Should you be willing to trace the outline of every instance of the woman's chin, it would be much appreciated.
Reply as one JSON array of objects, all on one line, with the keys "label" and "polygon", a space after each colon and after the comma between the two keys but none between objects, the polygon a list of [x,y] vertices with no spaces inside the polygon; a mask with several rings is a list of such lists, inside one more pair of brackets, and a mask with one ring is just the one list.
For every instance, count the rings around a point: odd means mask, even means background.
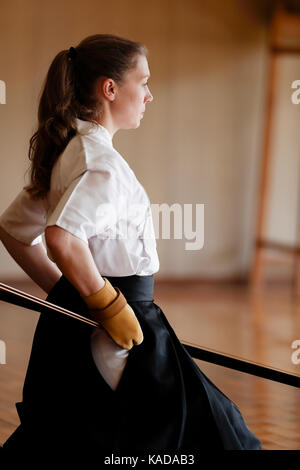
[{"label": "woman's chin", "polygon": [[125,130],[125,129],[129,130],[130,129],[134,129],[140,127],[140,125],[141,117],[140,117],[135,121],[130,123],[123,127],[121,128]]},{"label": "woman's chin", "polygon": [[139,118],[136,122],[135,126],[133,127],[136,128],[140,127],[140,120]]}]

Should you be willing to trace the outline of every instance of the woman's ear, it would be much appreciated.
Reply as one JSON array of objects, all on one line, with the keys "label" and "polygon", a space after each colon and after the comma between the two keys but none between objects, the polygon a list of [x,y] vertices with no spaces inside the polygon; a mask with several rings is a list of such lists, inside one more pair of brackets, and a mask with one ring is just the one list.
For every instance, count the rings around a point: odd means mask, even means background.
[{"label": "woman's ear", "polygon": [[116,84],[114,80],[110,78],[105,78],[107,79],[99,79],[98,81],[96,91],[97,89],[97,94],[100,99],[105,98],[110,101],[114,101],[116,94]]}]

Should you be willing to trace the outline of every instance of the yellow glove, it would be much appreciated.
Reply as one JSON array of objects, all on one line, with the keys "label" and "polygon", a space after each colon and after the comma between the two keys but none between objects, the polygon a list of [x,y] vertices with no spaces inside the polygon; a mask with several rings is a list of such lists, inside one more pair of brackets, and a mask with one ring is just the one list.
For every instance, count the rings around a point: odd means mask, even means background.
[{"label": "yellow glove", "polygon": [[82,297],[89,309],[91,316],[103,327],[114,342],[119,346],[124,349],[130,350],[135,345],[141,344],[143,340],[143,333],[133,310],[127,302],[125,297],[118,288],[114,288],[108,280],[104,276],[105,283],[104,287],[92,295]]}]

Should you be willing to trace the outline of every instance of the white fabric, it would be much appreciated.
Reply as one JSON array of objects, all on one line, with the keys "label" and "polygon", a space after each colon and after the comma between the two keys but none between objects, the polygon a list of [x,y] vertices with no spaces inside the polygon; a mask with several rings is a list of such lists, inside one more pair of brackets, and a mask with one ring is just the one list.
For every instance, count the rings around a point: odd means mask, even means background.
[{"label": "white fabric", "polygon": [[[68,231],[88,244],[97,268],[102,276],[152,275],[159,270],[159,264],[150,202],[146,192],[123,157],[114,149],[111,136],[105,127],[77,119],[77,134],[71,140],[56,162],[52,170],[50,190],[46,198],[38,201],[32,200],[24,188],[0,217],[0,225],[17,240],[29,245],[40,243],[46,226],[57,225]],[[118,347],[105,332],[96,330],[91,340],[92,352],[97,368],[114,390],[115,389],[126,363],[128,351]],[[53,260],[49,249],[47,249],[48,257]]]},{"label": "white fabric", "polygon": [[103,329],[95,329],[92,334],[91,339],[91,349],[93,358],[97,368],[105,380],[112,389],[112,390],[116,390],[120,380],[127,361],[128,355],[130,351],[122,348],[115,344],[108,334]]},{"label": "white fabric", "polygon": [[41,234],[44,230],[46,219],[48,204],[47,200],[32,201],[28,193],[23,189],[16,197],[11,204],[0,217],[0,225],[12,236],[19,241],[29,245],[34,245],[42,242],[42,238]]},{"label": "white fabric", "polygon": [[[57,225],[68,231],[88,244],[101,276],[111,276],[148,275],[153,274],[159,270],[159,263],[150,202],[146,192],[125,160],[113,147],[112,139],[107,129],[100,125],[96,125],[77,119],[77,133],[57,160],[52,171],[50,190],[46,199],[34,201],[30,199],[27,192],[23,189],[0,218],[0,225],[9,233],[21,242],[31,245],[41,242],[41,236],[47,226]],[[48,256],[52,259],[49,249]]]}]

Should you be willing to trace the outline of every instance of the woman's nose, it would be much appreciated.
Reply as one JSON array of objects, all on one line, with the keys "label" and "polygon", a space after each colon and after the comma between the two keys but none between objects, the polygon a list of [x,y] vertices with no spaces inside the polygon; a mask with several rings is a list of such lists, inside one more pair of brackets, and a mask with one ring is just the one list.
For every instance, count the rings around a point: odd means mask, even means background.
[{"label": "woman's nose", "polygon": [[148,92],[145,98],[145,102],[151,102],[153,99],[153,97],[149,90],[148,91]]}]

